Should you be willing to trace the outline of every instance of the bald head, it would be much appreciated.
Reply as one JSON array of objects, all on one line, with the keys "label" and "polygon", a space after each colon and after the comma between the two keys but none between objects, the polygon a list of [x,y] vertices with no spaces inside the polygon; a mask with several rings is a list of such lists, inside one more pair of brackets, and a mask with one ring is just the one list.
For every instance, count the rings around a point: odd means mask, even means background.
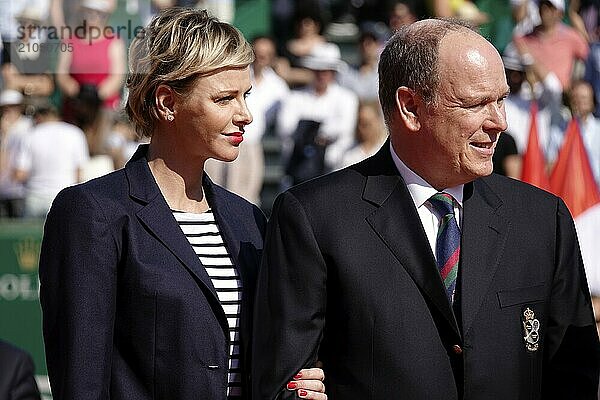
[{"label": "bald head", "polygon": [[459,34],[463,41],[462,43],[466,48],[474,43],[480,43],[484,42],[491,46],[482,36],[472,30],[471,26],[461,21],[438,19],[425,19],[400,28],[388,42],[380,57],[379,68],[379,96],[385,118],[388,125],[396,104],[395,99],[396,91],[399,87],[404,86],[412,89],[419,93],[427,102],[434,102],[436,90],[439,84],[440,44],[448,35],[452,44]]}]

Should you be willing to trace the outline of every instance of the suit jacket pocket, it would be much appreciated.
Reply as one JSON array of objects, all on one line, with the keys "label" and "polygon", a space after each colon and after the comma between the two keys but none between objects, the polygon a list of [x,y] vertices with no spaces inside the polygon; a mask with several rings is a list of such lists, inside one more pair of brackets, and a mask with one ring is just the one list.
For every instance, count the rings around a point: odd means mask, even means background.
[{"label": "suit jacket pocket", "polygon": [[533,286],[501,291],[497,292],[500,308],[502,308],[519,305],[530,303],[544,302],[546,292],[544,283],[539,285]]}]

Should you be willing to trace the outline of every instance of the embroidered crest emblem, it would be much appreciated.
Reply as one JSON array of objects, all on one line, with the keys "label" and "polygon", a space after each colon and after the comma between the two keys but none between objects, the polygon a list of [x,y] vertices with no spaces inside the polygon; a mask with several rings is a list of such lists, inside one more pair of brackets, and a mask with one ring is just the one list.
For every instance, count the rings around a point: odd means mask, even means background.
[{"label": "embroidered crest emblem", "polygon": [[526,349],[531,352],[537,351],[539,347],[539,341],[540,335],[539,331],[540,327],[540,321],[535,317],[535,313],[530,308],[526,308],[523,314],[524,340]]}]

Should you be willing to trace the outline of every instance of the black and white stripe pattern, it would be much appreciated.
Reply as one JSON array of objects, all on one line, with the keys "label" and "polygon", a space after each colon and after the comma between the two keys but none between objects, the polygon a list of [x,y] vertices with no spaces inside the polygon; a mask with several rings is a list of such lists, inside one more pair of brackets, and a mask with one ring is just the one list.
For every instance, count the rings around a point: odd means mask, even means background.
[{"label": "black and white stripe pattern", "polygon": [[232,400],[241,398],[241,378],[239,324],[242,293],[242,285],[215,220],[213,213],[210,209],[202,214],[189,213],[174,211],[173,213],[180,227],[204,266],[217,292],[221,304],[225,312],[228,321],[230,333],[230,346],[228,384],[228,399]]}]

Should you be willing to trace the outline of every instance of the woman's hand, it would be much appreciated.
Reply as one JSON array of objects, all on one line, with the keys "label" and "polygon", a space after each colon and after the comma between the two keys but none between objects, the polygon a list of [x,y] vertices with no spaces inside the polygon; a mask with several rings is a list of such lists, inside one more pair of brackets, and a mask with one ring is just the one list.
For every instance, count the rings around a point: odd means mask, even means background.
[{"label": "woman's hand", "polygon": [[327,400],[327,396],[325,393],[325,386],[323,382],[324,378],[324,373],[322,369],[318,368],[311,368],[309,369],[303,369],[294,376],[294,380],[290,381],[286,386],[287,390],[296,391],[299,397],[304,399]]}]

